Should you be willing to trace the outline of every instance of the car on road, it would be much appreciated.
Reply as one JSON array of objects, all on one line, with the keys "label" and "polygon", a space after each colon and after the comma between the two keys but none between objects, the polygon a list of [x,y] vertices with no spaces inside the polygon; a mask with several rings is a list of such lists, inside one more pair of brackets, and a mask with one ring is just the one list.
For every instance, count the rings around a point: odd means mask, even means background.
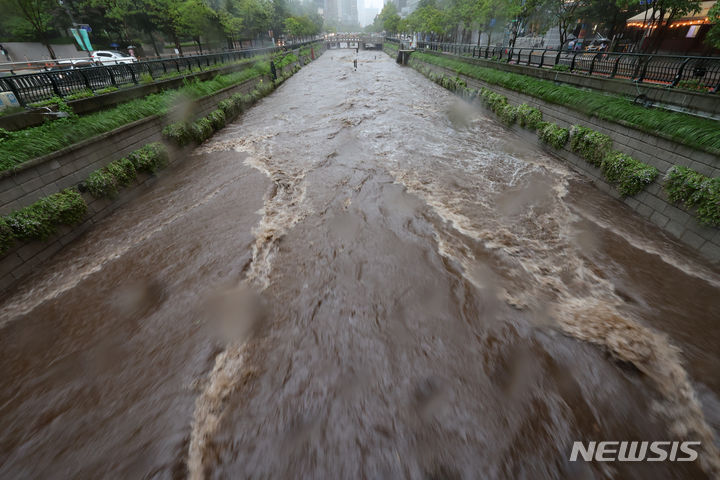
[{"label": "car on road", "polygon": [[99,63],[105,65],[110,65],[125,64],[134,63],[138,61],[136,57],[117,51],[107,50],[105,51],[94,51],[92,54],[92,58],[94,62]]},{"label": "car on road", "polygon": [[93,60],[89,58],[84,58],[82,59],[75,59],[63,60],[57,61],[57,64],[46,68],[48,70],[63,70],[81,68],[91,66],[93,66]]}]

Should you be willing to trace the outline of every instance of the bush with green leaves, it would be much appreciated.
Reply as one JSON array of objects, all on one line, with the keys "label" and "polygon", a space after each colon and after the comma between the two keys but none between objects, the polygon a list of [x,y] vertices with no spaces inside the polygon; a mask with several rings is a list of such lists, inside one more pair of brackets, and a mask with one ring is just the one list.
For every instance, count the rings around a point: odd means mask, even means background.
[{"label": "bush with green leaves", "polygon": [[169,154],[165,145],[159,142],[153,142],[129,154],[127,158],[133,165],[137,171],[153,173],[167,165],[169,161]]},{"label": "bush with green leaves", "polygon": [[696,208],[696,216],[701,224],[720,227],[720,177],[711,178],[689,168],[677,165],[670,168],[665,175],[664,188],[670,200],[675,203],[682,203],[688,208]]},{"label": "bush with green leaves", "polygon": [[175,122],[165,127],[162,131],[163,137],[178,146],[182,147],[192,143],[195,139],[194,133],[192,127],[192,125],[186,122]]},{"label": "bush with green leaves", "polygon": [[517,120],[520,126],[533,130],[536,130],[543,121],[543,115],[540,110],[523,103],[516,108]]},{"label": "bush with green leaves", "polygon": [[552,146],[554,149],[562,149],[569,139],[569,130],[561,127],[553,123],[544,122],[537,128],[538,135],[541,141]]},{"label": "bush with green leaves", "polygon": [[637,194],[654,181],[658,174],[658,170],[654,167],[639,161],[626,154],[615,151],[611,151],[606,154],[600,165],[601,171],[608,182],[614,185],[623,197]]},{"label": "bush with green leaves", "polygon": [[127,157],[110,163],[105,167],[92,172],[85,181],[83,185],[90,194],[97,198],[116,196],[120,187],[124,187],[130,185],[135,179],[137,175],[136,169],[133,163]]},{"label": "bush with green leaves", "polygon": [[517,107],[509,104],[504,104],[498,111],[497,113],[500,119],[504,124],[509,126],[515,123],[517,116]]},{"label": "bush with green leaves", "polygon": [[116,179],[118,186],[124,187],[129,185],[137,178],[137,172],[133,163],[128,158],[123,158],[110,163],[106,168]]},{"label": "bush with green leaves", "polygon": [[109,93],[112,93],[119,90],[120,89],[116,86],[110,86],[99,89],[95,91],[95,95],[101,95]]},{"label": "bush with green leaves", "polygon": [[224,113],[227,120],[231,121],[237,117],[242,111],[242,103],[239,101],[235,101],[232,97],[222,101],[218,105],[218,109]]},{"label": "bush with green leaves", "polygon": [[219,130],[223,128],[226,124],[226,117],[224,111],[220,109],[216,109],[208,115],[208,119],[212,125],[215,130]]},{"label": "bush with green leaves", "polygon": [[703,92],[707,93],[708,89],[700,80],[696,79],[690,80],[683,80],[677,83],[677,88]]},{"label": "bush with green leaves", "polygon": [[0,217],[0,255],[4,254],[12,245],[15,239],[12,228],[8,224],[4,217]]},{"label": "bush with green leaves", "polygon": [[87,98],[94,96],[94,94],[92,90],[88,89],[84,89],[80,91],[72,94],[66,95],[64,98],[65,101],[69,101]]},{"label": "bush with green leaves", "polygon": [[139,82],[142,84],[147,84],[152,83],[154,82],[154,78],[151,74],[147,72],[140,73],[140,77]]},{"label": "bush with green leaves", "polygon": [[555,64],[552,69],[555,71],[566,72],[570,71],[570,67],[566,65],[562,64]]},{"label": "bush with green leaves", "polygon": [[418,61],[446,68],[457,74],[462,75],[541,99],[547,102],[564,106],[592,117],[617,123],[708,152],[716,155],[720,153],[720,129],[716,120],[658,108],[648,109],[622,96],[589,90],[565,84],[556,84],[551,80],[540,79],[518,73],[501,71],[491,67],[484,67],[449,56],[416,51],[412,54]]},{"label": "bush with green leaves", "polygon": [[443,87],[454,92],[462,89],[467,86],[466,82],[458,77],[451,77],[439,76],[437,83]]},{"label": "bush with green leaves", "polygon": [[574,125],[571,129],[570,149],[596,167],[600,167],[603,160],[612,147],[612,139],[608,136],[586,127],[578,125]]},{"label": "bush with green leaves", "polygon": [[86,179],[81,186],[85,188],[94,198],[113,197],[117,195],[118,189],[117,183],[113,175],[103,168],[94,171]]},{"label": "bush with green leaves", "polygon": [[58,193],[45,197],[26,207],[16,211],[5,217],[6,224],[11,228],[14,238],[25,241],[32,240],[45,240],[56,232],[59,225],[73,225],[80,222],[87,212],[87,206],[81,194],[76,189],[66,189]]},{"label": "bush with green leaves", "polygon": [[212,136],[214,132],[213,125],[207,117],[205,117],[198,120],[192,124],[193,137],[196,143],[201,144]]},{"label": "bush with green leaves", "polygon": [[504,109],[508,102],[506,97],[502,95],[496,93],[488,89],[483,87],[480,91],[480,97],[484,104],[494,112],[497,114]]}]

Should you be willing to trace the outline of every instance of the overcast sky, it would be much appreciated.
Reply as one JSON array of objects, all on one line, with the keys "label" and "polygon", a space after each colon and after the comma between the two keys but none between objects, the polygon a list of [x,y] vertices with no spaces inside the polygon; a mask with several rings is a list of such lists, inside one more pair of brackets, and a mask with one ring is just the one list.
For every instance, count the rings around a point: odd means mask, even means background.
[{"label": "overcast sky", "polygon": [[381,10],[383,6],[383,0],[357,0],[358,2],[358,6],[359,8],[366,7],[370,7],[375,8],[379,10]]}]

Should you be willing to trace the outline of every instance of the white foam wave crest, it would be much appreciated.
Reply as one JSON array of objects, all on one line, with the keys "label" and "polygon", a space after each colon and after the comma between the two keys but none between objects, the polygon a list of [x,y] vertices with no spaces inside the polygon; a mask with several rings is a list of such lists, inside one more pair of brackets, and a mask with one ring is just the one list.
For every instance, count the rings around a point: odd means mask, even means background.
[{"label": "white foam wave crest", "polygon": [[[461,191],[447,188],[434,179],[423,178],[415,171],[390,168],[396,182],[421,198],[455,231],[472,240],[481,242],[507,269],[502,276],[510,276],[510,286],[499,289],[504,301],[517,308],[549,312],[562,332],[569,336],[601,347],[620,360],[630,362],[651,379],[664,400],[655,407],[668,420],[670,432],[680,438],[701,441],[704,452],[700,457],[701,465],[711,476],[720,473],[720,453],[715,445],[713,432],[707,423],[687,373],[682,364],[680,351],[663,335],[646,327],[618,310],[623,301],[616,295],[610,282],[596,275],[571,243],[571,225],[577,218],[562,199],[567,192],[567,181],[572,174],[554,168],[553,175],[558,180],[552,189],[554,197],[553,209],[541,218],[530,218],[536,214],[530,209],[524,218],[511,225],[495,214],[497,210],[488,199],[482,201],[483,225],[463,214],[456,206],[468,204]],[[473,274],[477,261],[472,253],[454,238],[454,233],[437,230],[436,234],[440,254],[462,266],[465,278],[478,287],[482,287]],[[567,284],[561,276],[571,270],[577,280],[590,295],[584,295]],[[521,225],[526,221],[545,231],[539,237],[526,235]],[[536,168],[545,170],[545,165],[536,164]]]},{"label": "white foam wave crest", "polygon": [[[274,183],[264,202],[259,223],[253,230],[255,238],[251,262],[247,270],[243,283],[259,291],[269,287],[273,261],[279,240],[296,224],[308,215],[309,210],[304,204],[306,189],[304,182],[306,171],[299,168],[282,168],[274,161],[267,134],[224,143],[226,149],[230,144],[235,150],[248,153],[245,163],[266,174]],[[216,358],[214,367],[208,378],[206,387],[196,401],[188,453],[188,473],[191,480],[204,479],[213,439],[220,425],[225,400],[249,373],[244,365],[244,354],[247,344],[242,342],[230,343]]]}]

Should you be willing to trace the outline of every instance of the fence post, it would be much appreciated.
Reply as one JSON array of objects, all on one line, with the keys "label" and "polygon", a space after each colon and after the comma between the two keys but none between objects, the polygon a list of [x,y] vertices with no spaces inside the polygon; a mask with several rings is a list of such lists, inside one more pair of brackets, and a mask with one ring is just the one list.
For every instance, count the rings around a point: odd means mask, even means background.
[{"label": "fence post", "polygon": [[54,93],[59,97],[63,97],[63,96],[60,91],[58,86],[56,80],[51,74],[45,73],[46,78],[50,81],[53,88]]},{"label": "fence post", "polygon": [[591,76],[593,72],[596,59],[597,59],[600,54],[601,53],[596,53],[593,57],[588,73],[589,76]]},{"label": "fence post", "polygon": [[540,67],[542,68],[544,64],[544,58],[547,51],[547,49],[543,49],[539,66]]},{"label": "fence post", "polygon": [[617,72],[618,66],[619,66],[619,62],[622,57],[622,54],[618,54],[616,61],[615,61],[613,69],[610,75],[610,78],[614,78]]},{"label": "fence post", "polygon": [[109,76],[111,81],[111,83],[113,86],[117,86],[114,74],[113,75],[112,71],[109,66],[105,66],[103,67]]},{"label": "fence post", "polygon": [[576,51],[573,55],[571,63],[570,70],[568,71],[572,72],[574,68],[576,60],[577,53]]},{"label": "fence post", "polygon": [[150,67],[149,63],[144,63],[144,65],[148,73],[153,81],[154,81],[154,76],[151,68]]},{"label": "fence post", "polygon": [[647,69],[648,64],[649,64],[653,57],[654,56],[650,56],[644,64],[642,70],[640,77],[638,79],[638,83],[642,83],[645,77]]},{"label": "fence post", "polygon": [[679,67],[678,71],[676,75],[671,84],[671,87],[676,87],[681,80],[683,72],[686,66],[690,60],[690,58],[686,58]]},{"label": "fence post", "polygon": [[126,69],[127,68],[130,72],[130,73],[133,83],[137,85],[138,83],[134,70],[130,65],[124,64]]},{"label": "fence post", "polygon": [[642,57],[637,57],[638,60],[637,61],[635,65],[635,70],[634,68],[633,74],[631,79],[636,79],[638,76],[640,72],[640,68],[642,61]]},{"label": "fence post", "polygon": [[82,77],[87,88],[93,91],[94,91],[86,74],[85,73],[84,68],[79,68],[78,71]]}]

